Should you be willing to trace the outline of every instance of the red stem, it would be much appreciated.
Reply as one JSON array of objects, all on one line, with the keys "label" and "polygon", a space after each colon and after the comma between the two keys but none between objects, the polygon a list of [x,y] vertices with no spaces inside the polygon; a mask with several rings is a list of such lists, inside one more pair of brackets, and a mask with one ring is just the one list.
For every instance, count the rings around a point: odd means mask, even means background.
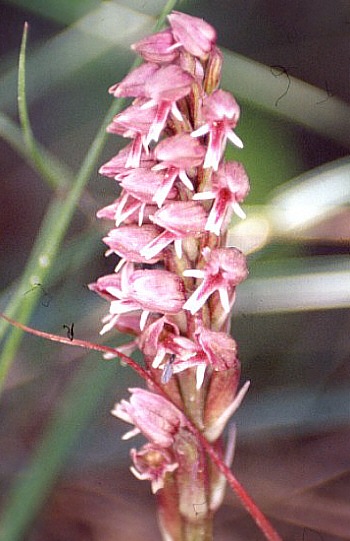
[{"label": "red stem", "polygon": [[[229,484],[240,500],[242,504],[254,520],[265,536],[268,541],[283,541],[249,495],[217,453],[209,442],[191,421],[187,418],[187,424],[192,433],[197,437],[201,444],[218,468],[226,478]],[[116,355],[126,363],[139,374],[142,378],[151,383],[153,387],[163,396],[175,406],[177,407],[159,384],[153,379],[152,375],[131,358],[120,352],[115,348],[104,346],[81,340],[73,339],[33,329],[14,320],[0,313],[1,317],[13,325],[29,333],[57,342],[63,343],[69,345]]]}]

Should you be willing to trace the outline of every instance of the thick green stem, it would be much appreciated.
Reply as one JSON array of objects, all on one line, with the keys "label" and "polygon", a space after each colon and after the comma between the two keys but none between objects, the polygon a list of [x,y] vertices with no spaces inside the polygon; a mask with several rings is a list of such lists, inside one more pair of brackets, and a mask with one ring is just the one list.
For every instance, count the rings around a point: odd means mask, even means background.
[{"label": "thick green stem", "polygon": [[184,541],[212,541],[213,537],[212,536],[212,517],[213,516],[209,515],[200,521],[192,522],[185,521],[184,528]]}]

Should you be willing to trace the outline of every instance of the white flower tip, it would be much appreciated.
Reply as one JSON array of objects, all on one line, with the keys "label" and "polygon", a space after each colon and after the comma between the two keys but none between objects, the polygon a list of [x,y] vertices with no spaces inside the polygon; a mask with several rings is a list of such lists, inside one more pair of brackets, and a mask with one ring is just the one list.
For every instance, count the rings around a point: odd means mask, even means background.
[{"label": "white flower tip", "polygon": [[232,204],[232,208],[235,213],[238,217],[242,219],[246,219],[246,214],[243,209],[242,209],[238,203],[239,202],[233,202]]},{"label": "white flower tip", "polygon": [[219,291],[220,300],[223,308],[226,313],[229,313],[230,311],[230,304],[227,290],[223,288],[220,288]]},{"label": "white flower tip", "polygon": [[163,360],[165,354],[165,350],[161,355],[156,355],[152,363],[152,367],[154,368],[158,368]]},{"label": "white flower tip", "polygon": [[130,466],[130,470],[133,474],[138,480],[145,480],[145,479],[144,475],[139,472],[138,471],[134,466]]},{"label": "white flower tip", "polygon": [[239,148],[241,148],[241,150],[244,146],[242,140],[231,130],[227,135],[227,136],[232,143]]},{"label": "white flower tip", "polygon": [[196,388],[198,391],[201,387],[203,383],[206,369],[206,364],[199,364],[196,371]]},{"label": "white flower tip", "polygon": [[174,243],[175,248],[175,252],[178,259],[182,259],[182,239],[176,239]]},{"label": "white flower tip", "polygon": [[143,311],[140,318],[140,330],[143,331],[145,327],[149,313],[151,313],[147,310],[143,310]]},{"label": "white flower tip", "polygon": [[127,440],[131,438],[140,434],[140,430],[137,428],[135,428],[129,431],[124,434],[123,435],[121,439],[123,440]]}]

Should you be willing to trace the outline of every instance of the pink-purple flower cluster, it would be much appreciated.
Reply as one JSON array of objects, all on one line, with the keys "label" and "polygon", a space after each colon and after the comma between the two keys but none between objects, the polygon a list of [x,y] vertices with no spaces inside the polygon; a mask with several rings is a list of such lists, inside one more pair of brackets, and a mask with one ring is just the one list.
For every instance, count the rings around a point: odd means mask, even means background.
[{"label": "pink-purple flower cluster", "polygon": [[[203,20],[174,11],[168,16],[169,28],[141,40],[131,47],[145,60],[142,64],[109,90],[114,97],[134,97],[132,104],[114,117],[107,131],[132,140],[122,150],[100,169],[100,173],[113,179],[120,185],[120,195],[114,202],[98,212],[98,217],[113,220],[115,224],[103,240],[108,247],[106,255],[115,254],[120,258],[114,273],[97,279],[90,287],[110,303],[101,333],[114,329],[132,334],[134,338],[124,350],[129,352],[138,347],[143,353],[147,369],[164,388],[171,401],[150,390],[130,389],[131,398],[116,405],[113,414],[135,427],[126,437],[142,432],[148,441],[139,451],[131,450],[133,473],[141,479],[150,479],[153,491],[173,489],[172,480],[178,483],[177,494],[181,520],[196,522],[198,518],[191,506],[185,509],[181,502],[189,501],[190,494],[204,494],[208,514],[219,504],[215,491],[219,478],[204,465],[199,476],[199,464],[205,464],[199,444],[186,428],[186,415],[212,441],[218,440],[230,416],[242,400],[248,384],[237,394],[239,367],[236,344],[229,334],[229,317],[238,284],[247,277],[246,257],[236,248],[226,246],[226,233],[233,211],[241,218],[245,216],[240,204],[249,193],[249,179],[241,162],[225,162],[224,153],[227,139],[240,148],[244,146],[235,131],[241,110],[232,95],[219,88],[222,57],[217,47],[215,30]],[[162,528],[172,540],[171,529],[176,526],[167,523],[164,507]]]}]

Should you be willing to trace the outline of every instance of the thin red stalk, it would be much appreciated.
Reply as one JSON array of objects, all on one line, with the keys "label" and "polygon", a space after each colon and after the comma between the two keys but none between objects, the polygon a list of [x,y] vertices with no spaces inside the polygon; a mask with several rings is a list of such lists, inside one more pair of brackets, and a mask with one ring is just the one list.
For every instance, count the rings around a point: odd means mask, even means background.
[{"label": "thin red stalk", "polygon": [[72,339],[62,336],[37,330],[22,324],[0,313],[0,317],[6,320],[10,323],[26,332],[39,336],[52,341],[63,343],[67,345],[74,346],[106,353],[111,353],[117,356],[126,363],[140,375],[144,379],[150,382],[160,390],[156,383],[153,380],[152,376],[135,361],[124,354],[118,351],[118,349],[106,346],[96,344],[82,340]]},{"label": "thin red stalk", "polygon": [[194,429],[196,435],[204,448],[213,461],[226,478],[233,491],[235,492],[242,504],[254,520],[265,536],[268,541],[282,541],[282,539],[266,518],[246,491],[228,467],[222,460],[212,446],[199,430],[192,426],[191,429]]},{"label": "thin red stalk", "polygon": [[[186,417],[188,427],[198,439],[205,450],[219,469],[224,475],[232,489],[236,494],[245,508],[254,520],[265,536],[268,541],[282,541],[281,538],[258,507],[239,482],[228,467],[209,442],[192,422]],[[70,339],[66,337],[44,332],[31,328],[16,321],[0,313],[0,317],[6,320],[13,325],[29,333],[57,342],[63,343],[69,345],[116,355],[126,363],[139,374],[142,378],[151,383],[156,390],[176,407],[172,400],[150,374],[131,358],[120,352],[115,348],[95,344],[84,340]]]}]

